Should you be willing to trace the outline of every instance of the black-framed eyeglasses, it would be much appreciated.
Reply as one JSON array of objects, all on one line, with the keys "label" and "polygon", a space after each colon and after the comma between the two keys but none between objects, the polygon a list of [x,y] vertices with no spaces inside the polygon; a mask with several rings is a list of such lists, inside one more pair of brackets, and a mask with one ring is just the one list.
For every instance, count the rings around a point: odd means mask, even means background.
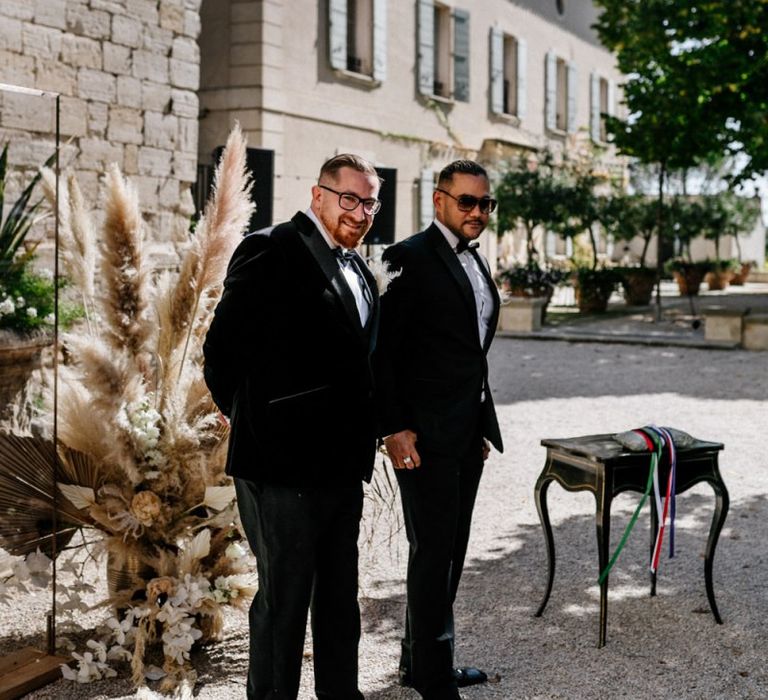
[{"label": "black-framed eyeglasses", "polygon": [[339,199],[339,206],[346,211],[353,211],[362,203],[365,214],[370,215],[375,215],[380,209],[382,204],[380,200],[373,198],[362,199],[353,193],[347,192],[340,192],[319,183],[319,187],[338,195]]},{"label": "black-framed eyeglasses", "polygon": [[436,190],[450,197],[455,200],[460,211],[467,212],[471,212],[477,205],[481,213],[486,214],[492,213],[495,209],[497,205],[497,200],[491,197],[487,196],[480,198],[466,194],[455,196],[445,190],[436,187]]}]

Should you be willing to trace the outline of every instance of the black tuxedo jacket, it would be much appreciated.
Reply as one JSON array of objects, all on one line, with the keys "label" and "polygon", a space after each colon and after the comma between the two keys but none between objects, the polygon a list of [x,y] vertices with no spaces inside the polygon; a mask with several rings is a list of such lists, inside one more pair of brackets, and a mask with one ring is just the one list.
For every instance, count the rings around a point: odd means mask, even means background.
[{"label": "black tuxedo jacket", "polygon": [[383,258],[392,271],[401,270],[400,275],[393,279],[381,300],[382,310],[378,346],[375,359],[379,397],[379,435],[388,435],[407,428],[418,434],[418,444],[434,452],[453,454],[465,450],[478,427],[499,452],[503,447],[488,380],[487,354],[498,320],[499,300],[496,288],[484,261],[478,257],[494,300],[494,307],[487,337],[480,340],[474,293],[469,280],[456,255],[438,228],[433,226],[386,250]]},{"label": "black tuxedo jacket", "polygon": [[366,326],[362,327],[354,299],[333,254],[313,222],[301,212],[289,222],[246,236],[231,258],[222,296],[204,342],[205,378],[217,406],[231,419],[227,473],[259,483],[292,486],[330,486],[370,479],[375,451],[375,419],[372,388],[371,355],[376,342],[379,312],[377,284],[361,258],[358,262],[375,300]]}]

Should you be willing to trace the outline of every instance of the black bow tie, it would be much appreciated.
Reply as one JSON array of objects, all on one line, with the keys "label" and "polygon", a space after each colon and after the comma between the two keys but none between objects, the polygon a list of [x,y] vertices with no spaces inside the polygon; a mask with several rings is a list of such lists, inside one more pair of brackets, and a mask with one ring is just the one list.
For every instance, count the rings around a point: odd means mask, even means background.
[{"label": "black bow tie", "polygon": [[333,249],[333,253],[336,258],[340,261],[345,264],[350,263],[355,259],[354,253],[340,246]]},{"label": "black bow tie", "polygon": [[455,250],[457,254],[461,253],[467,250],[470,250],[478,248],[479,244],[477,241],[470,241],[464,238],[460,237],[456,246]]}]

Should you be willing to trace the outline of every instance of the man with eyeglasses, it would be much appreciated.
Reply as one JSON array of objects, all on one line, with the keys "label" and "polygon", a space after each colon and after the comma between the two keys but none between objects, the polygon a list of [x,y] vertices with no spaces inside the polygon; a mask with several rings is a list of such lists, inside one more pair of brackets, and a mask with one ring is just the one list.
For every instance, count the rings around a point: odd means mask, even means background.
[{"label": "man with eyeglasses", "polygon": [[442,169],[433,196],[435,219],[427,229],[387,249],[383,257],[391,270],[401,270],[382,298],[382,312],[375,366],[379,396],[380,430],[399,483],[407,535],[410,546],[407,577],[407,610],[400,666],[400,684],[414,687],[425,700],[455,700],[460,698],[458,688],[488,680],[486,674],[474,667],[454,668],[453,606],[464,563],[475,497],[490,443],[501,452],[502,441],[488,382],[487,354],[497,323],[500,301],[486,261],[477,251],[477,241],[496,206],[485,169],[471,160],[458,160]]},{"label": "man with eyeglasses", "polygon": [[371,362],[379,316],[377,284],[356,250],[381,206],[378,196],[381,181],[372,165],[358,156],[342,154],[323,164],[308,209],[285,223],[246,236],[233,255],[205,345],[205,377],[214,399],[231,424],[227,470],[234,478],[241,521],[257,563],[258,590],[250,609],[250,653],[246,696],[251,700],[296,699],[299,691],[307,615],[311,608],[315,691],[319,700],[363,700],[358,685],[359,609],[357,599],[358,571],[357,541],[363,501],[362,481],[371,479],[376,439]]}]

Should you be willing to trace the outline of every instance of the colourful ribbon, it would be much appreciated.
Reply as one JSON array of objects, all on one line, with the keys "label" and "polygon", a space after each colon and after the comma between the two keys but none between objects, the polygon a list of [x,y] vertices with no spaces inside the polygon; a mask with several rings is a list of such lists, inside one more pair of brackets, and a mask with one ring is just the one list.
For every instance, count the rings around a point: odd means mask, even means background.
[{"label": "colourful ribbon", "polygon": [[[642,496],[625,529],[614,553],[598,578],[598,584],[603,583],[617,560],[627,540],[652,489],[656,503],[656,511],[659,515],[657,532],[649,568],[654,574],[657,570],[667,521],[669,517],[669,557],[674,557],[674,525],[676,510],[675,494],[676,490],[676,452],[673,439],[666,429],[651,425],[632,431],[643,437],[651,454],[647,484]],[[659,482],[659,469],[665,445],[668,449],[670,465],[663,504],[661,498]]]}]

